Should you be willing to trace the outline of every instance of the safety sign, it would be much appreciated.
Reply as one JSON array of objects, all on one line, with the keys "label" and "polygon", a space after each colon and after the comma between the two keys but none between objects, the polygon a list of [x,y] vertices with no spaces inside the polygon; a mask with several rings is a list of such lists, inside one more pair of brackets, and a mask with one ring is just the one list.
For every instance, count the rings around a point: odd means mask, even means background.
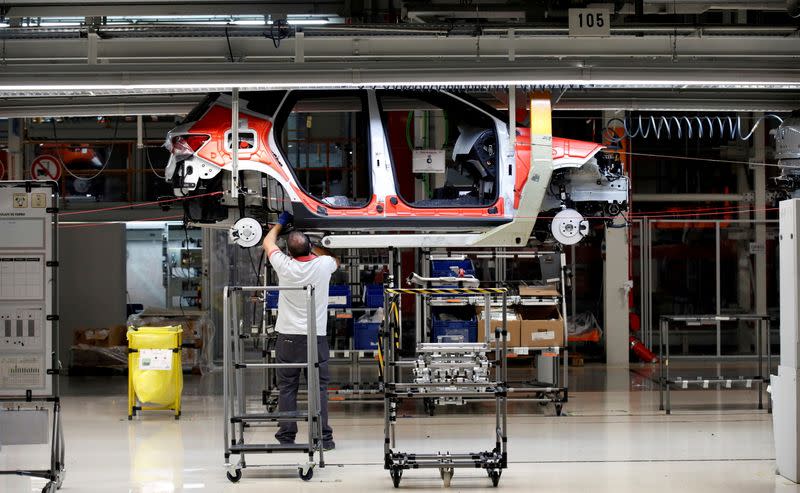
[{"label": "safety sign", "polygon": [[32,161],[30,173],[33,180],[51,180],[56,181],[60,179],[62,172],[60,162],[57,158],[51,155],[40,155]]}]

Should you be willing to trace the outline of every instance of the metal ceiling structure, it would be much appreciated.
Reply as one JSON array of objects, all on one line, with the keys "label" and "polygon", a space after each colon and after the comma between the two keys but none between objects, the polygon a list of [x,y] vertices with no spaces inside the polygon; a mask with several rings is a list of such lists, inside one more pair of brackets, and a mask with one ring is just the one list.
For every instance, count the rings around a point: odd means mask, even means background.
[{"label": "metal ceiling structure", "polygon": [[[782,0],[705,2],[694,0],[615,2],[609,37],[570,37],[566,20],[567,10],[581,3],[555,0],[544,5],[499,0],[404,2],[378,0],[359,2],[325,0],[316,2],[177,0],[6,0],[0,6],[0,116],[85,116],[89,114],[181,114],[205,92],[310,87],[439,87],[478,90],[553,88],[555,109],[701,110],[720,111],[788,111],[800,100],[800,25],[791,18],[792,7]],[[289,16],[332,17],[346,24],[276,27],[271,24]]]},{"label": "metal ceiling structure", "polygon": [[560,35],[517,34],[512,28],[504,35],[367,35],[355,37],[330,33],[307,36],[300,32],[276,45],[261,33],[231,37],[189,37],[180,34],[170,38],[150,36],[145,29],[137,31],[138,37],[103,37],[92,31],[84,37],[23,39],[5,36],[0,67],[0,97],[101,95],[203,92],[214,90],[313,87],[435,87],[498,87],[507,86],[603,89],[658,89],[681,90],[703,89],[800,90],[800,37],[757,33],[750,35],[680,36],[670,35],[634,36],[623,35],[604,38],[571,38]]}]

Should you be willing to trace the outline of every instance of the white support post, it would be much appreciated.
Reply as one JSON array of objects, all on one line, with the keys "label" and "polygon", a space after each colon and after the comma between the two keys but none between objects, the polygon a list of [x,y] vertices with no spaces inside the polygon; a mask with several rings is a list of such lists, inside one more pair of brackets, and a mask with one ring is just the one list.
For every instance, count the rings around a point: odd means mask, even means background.
[{"label": "white support post", "polygon": [[133,189],[132,191],[134,200],[140,201],[144,200],[145,174],[144,175],[145,162],[143,134],[143,119],[142,115],[136,115],[136,134],[137,136],[136,147],[133,154],[133,166],[135,173],[133,177]]},{"label": "white support post", "polygon": [[304,32],[295,32],[294,45],[295,49],[294,62],[297,63],[302,63],[305,61],[304,50],[305,46],[304,41]]},{"label": "white support post", "polygon": [[233,88],[232,93],[231,116],[231,135],[232,157],[231,192],[231,198],[236,199],[238,198],[239,183],[238,166],[239,134],[239,88]]},{"label": "white support post", "polygon": [[99,35],[94,31],[90,30],[87,34],[87,63],[93,65],[98,64],[98,51]]},{"label": "white support post", "polygon": [[[755,165],[754,170],[755,204],[755,219],[757,223],[755,229],[755,242],[757,246],[755,256],[755,313],[762,315],[767,314],[767,262],[766,243],[767,235],[766,214],[766,168],[762,165]],[[764,163],[766,159],[765,144],[766,137],[764,125],[760,125],[753,136],[754,150],[753,161],[757,163]],[[753,117],[759,117],[763,114],[757,114]]]},{"label": "white support post", "polygon": [[[604,283],[604,325],[606,348],[606,364],[627,370],[629,366],[630,337],[629,326],[629,306],[628,295],[631,288],[629,268],[629,234],[624,218],[619,217],[613,220],[613,225],[605,227]],[[605,112],[602,120],[607,121],[615,117],[614,113]]]},{"label": "white support post", "polygon": [[515,156],[516,146],[516,130],[517,126],[516,117],[516,85],[510,84],[508,88],[508,102],[509,124],[509,138],[510,144],[509,157],[512,158]]},{"label": "white support post", "polygon": [[24,119],[8,119],[8,146],[7,150],[8,162],[8,167],[5,178],[7,180],[24,180],[24,175],[22,137],[24,123]]}]

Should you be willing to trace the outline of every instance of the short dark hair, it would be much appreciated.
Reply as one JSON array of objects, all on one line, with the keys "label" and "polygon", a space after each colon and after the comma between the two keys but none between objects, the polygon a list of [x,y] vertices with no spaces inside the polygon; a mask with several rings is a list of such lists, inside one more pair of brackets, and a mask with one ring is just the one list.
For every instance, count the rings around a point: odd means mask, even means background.
[{"label": "short dark hair", "polygon": [[286,241],[289,254],[294,258],[309,255],[311,252],[311,243],[307,236],[301,232],[297,231],[292,231],[288,236]]}]

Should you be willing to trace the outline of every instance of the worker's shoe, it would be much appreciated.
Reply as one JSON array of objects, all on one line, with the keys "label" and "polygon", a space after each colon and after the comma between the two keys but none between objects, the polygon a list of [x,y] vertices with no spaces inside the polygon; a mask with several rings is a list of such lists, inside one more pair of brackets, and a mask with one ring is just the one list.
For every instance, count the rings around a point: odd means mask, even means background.
[{"label": "worker's shoe", "polygon": [[328,441],[323,441],[323,451],[329,451],[335,449],[335,443],[332,439]]}]

